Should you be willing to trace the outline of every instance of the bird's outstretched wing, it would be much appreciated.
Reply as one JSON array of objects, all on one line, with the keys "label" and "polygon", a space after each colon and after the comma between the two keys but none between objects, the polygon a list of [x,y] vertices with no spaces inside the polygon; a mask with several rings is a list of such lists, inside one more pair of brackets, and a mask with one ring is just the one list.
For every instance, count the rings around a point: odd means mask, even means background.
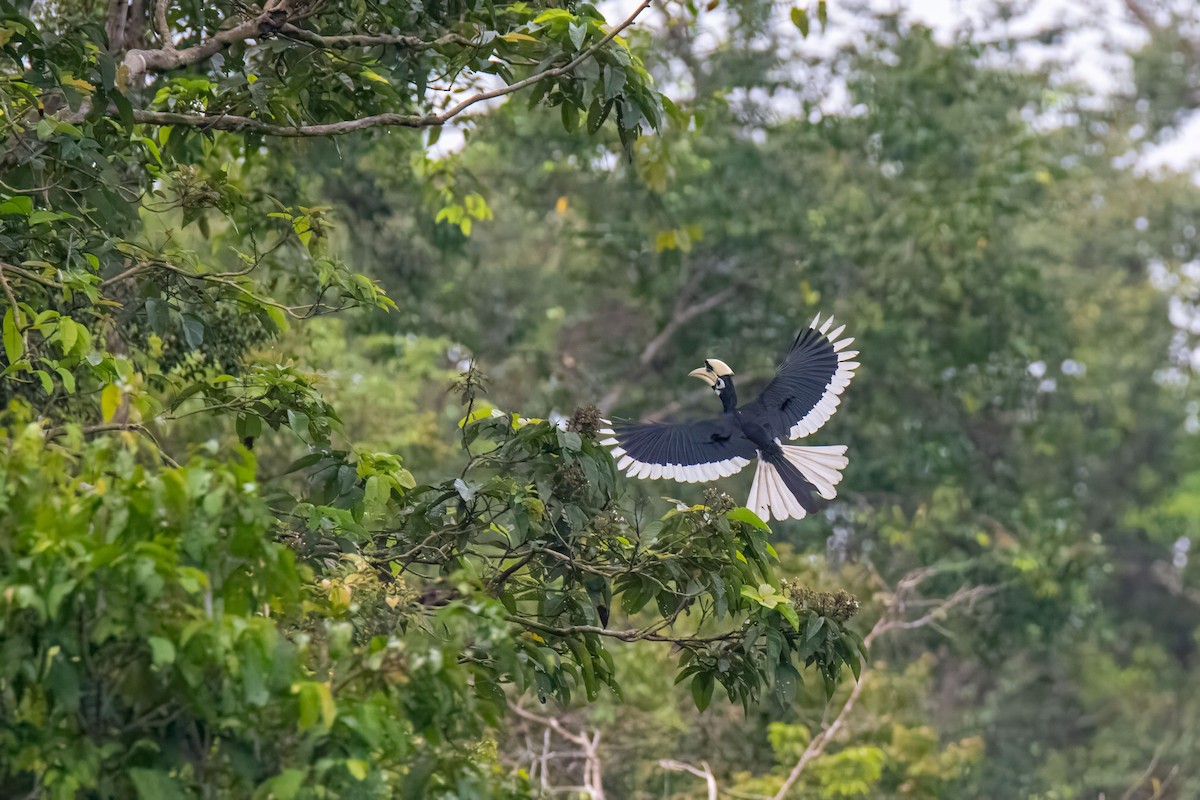
[{"label": "bird's outstretched wing", "polygon": [[709,481],[734,474],[750,463],[756,454],[756,449],[731,416],[724,415],[714,419],[688,423],[628,423],[616,422],[599,433],[608,436],[599,443],[613,448],[612,455],[618,459],[617,467],[633,478],[666,478],[682,482],[696,482]]},{"label": "bird's outstretched wing", "polygon": [[776,375],[753,402],[743,408],[744,415],[763,424],[774,438],[797,439],[811,434],[827,422],[840,403],[840,395],[849,383],[859,363],[854,358],[859,352],[845,350],[854,340],[850,338],[838,339],[845,326],[830,330],[833,320],[832,316],[822,324],[818,315],[809,327],[799,333],[791,349],[777,370]]}]

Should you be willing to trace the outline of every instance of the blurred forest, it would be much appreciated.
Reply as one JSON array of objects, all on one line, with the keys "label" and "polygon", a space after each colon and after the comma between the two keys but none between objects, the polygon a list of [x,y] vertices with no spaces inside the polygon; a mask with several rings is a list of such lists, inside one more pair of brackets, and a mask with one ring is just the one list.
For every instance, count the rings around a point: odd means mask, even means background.
[{"label": "blurred forest", "polygon": [[[5,312],[0,517],[0,797],[72,797],[1109,798],[1200,798],[1200,572],[1189,550],[1200,535],[1200,238],[1200,188],[1190,175],[1142,170],[1128,154],[1166,137],[1200,105],[1200,31],[1194,10],[1131,0],[1122,11],[1143,32],[1127,85],[1099,99],[1051,58],[1031,67],[1022,48],[1056,42],[1063,30],[939,37],[901,11],[741,0],[601,8],[569,3],[107,3],[0,3],[3,158],[0,242]],[[847,324],[863,365],[818,443],[847,443],[850,462],[837,499],[819,516],[765,526],[743,508],[748,472],[710,487],[626,479],[595,440],[595,410],[629,419],[690,419],[716,410],[711,392],[685,377],[707,355],[732,363],[747,399],[769,379],[788,342],[819,311]],[[514,86],[513,96],[436,119],[478,87]],[[351,132],[316,127],[392,113]],[[1006,21],[1021,11],[1000,3],[987,14]],[[837,48],[806,47],[842,29]],[[632,10],[637,24],[604,38]],[[465,139],[437,138],[446,121]]]}]

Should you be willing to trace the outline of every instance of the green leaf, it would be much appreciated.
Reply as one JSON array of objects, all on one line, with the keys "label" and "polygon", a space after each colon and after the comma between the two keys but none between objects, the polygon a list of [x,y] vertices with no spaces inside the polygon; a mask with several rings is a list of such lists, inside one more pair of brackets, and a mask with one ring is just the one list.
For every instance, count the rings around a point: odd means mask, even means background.
[{"label": "green leaf", "polygon": [[788,662],[777,666],[775,674],[775,694],[781,705],[788,706],[794,701],[797,694],[797,689],[800,682],[800,675],[792,663]]},{"label": "green leaf", "polygon": [[789,602],[782,602],[776,607],[782,616],[788,621],[797,632],[800,630],[800,623],[799,616],[793,605]]},{"label": "green leaf", "polygon": [[416,482],[414,477],[410,471],[403,468],[398,468],[395,473],[396,479],[400,486],[406,489],[412,489],[416,487]]},{"label": "green leaf", "polygon": [[712,698],[715,683],[713,674],[710,672],[696,674],[691,684],[691,691],[694,702],[698,710],[702,712],[709,706]]},{"label": "green leaf", "polygon": [[[262,431],[262,420],[258,415],[250,413],[238,415],[235,426],[237,435],[239,439],[245,439],[258,437]],[[321,454],[311,454],[317,456],[318,461]]]},{"label": "green leaf", "polygon": [[65,389],[68,394],[74,394],[76,390],[76,381],[74,376],[70,371],[63,367],[56,367],[55,371],[59,376],[63,383]]},{"label": "green leaf", "polygon": [[580,23],[571,23],[568,29],[569,39],[576,50],[581,49],[586,36],[587,28],[586,24]]},{"label": "green leaf", "polygon": [[79,337],[79,326],[72,320],[68,318],[61,318],[58,324],[58,331],[61,350],[64,355],[68,354],[73,348]]},{"label": "green leaf", "polygon": [[183,328],[185,339],[187,343],[192,349],[196,349],[203,343],[204,339],[205,328],[203,322],[196,316],[189,314],[184,314],[182,318]]},{"label": "green leaf", "polygon": [[309,434],[310,417],[306,414],[289,408],[287,415],[289,426],[298,437],[306,438]]},{"label": "green leaf", "polygon": [[572,133],[577,129],[579,121],[579,109],[569,100],[563,103],[561,107],[561,113],[562,123],[566,132]]},{"label": "green leaf", "polygon": [[846,651],[844,660],[849,664],[857,682],[861,678],[861,671],[862,663],[855,648],[846,647]]},{"label": "green leaf", "polygon": [[299,714],[299,724],[302,729],[310,728],[318,725],[327,730],[332,724],[336,716],[336,706],[333,699],[330,688],[327,684],[314,681],[306,681],[293,686],[293,691],[298,694]]},{"label": "green leaf", "polygon": [[296,769],[287,769],[260,785],[254,795],[255,800],[293,800],[299,793],[307,776],[306,772]]},{"label": "green leaf", "polygon": [[146,302],[145,306],[150,327],[157,334],[164,335],[170,331],[170,307],[167,302],[159,298],[149,298]]},{"label": "green leaf", "polygon": [[800,30],[802,37],[807,38],[810,28],[810,19],[809,21],[807,10],[796,7],[793,7],[790,12],[791,22]]},{"label": "green leaf", "polygon": [[14,313],[14,309],[10,306],[5,312],[3,320],[3,342],[6,356],[10,365],[16,363],[24,355],[24,341],[19,329],[19,321]]},{"label": "green leaf", "polygon": [[64,219],[77,219],[73,215],[63,212],[56,212],[43,209],[39,209],[31,213],[28,218],[29,225],[33,226],[38,224],[52,222]]},{"label": "green leaf", "polygon": [[151,648],[152,663],[156,666],[169,665],[175,662],[175,648],[173,643],[169,640],[162,637],[150,637],[148,641]]},{"label": "green leaf", "polygon": [[821,630],[825,622],[825,618],[821,616],[814,616],[809,619],[807,626],[805,639],[813,639]]},{"label": "green leaf", "polygon": [[161,770],[135,768],[129,771],[129,776],[140,800],[184,800],[185,795],[179,783],[166,772]]},{"label": "green leaf", "polygon": [[738,507],[728,512],[727,517],[731,520],[748,524],[760,530],[770,532],[770,528],[764,521],[748,508],[744,507]]},{"label": "green leaf", "polygon": [[582,440],[580,434],[572,431],[559,430],[557,433],[557,438],[561,449],[573,452],[579,452],[582,448]]},{"label": "green leaf", "polygon": [[33,211],[33,202],[31,198],[26,196],[16,196],[0,202],[0,215],[9,215],[30,216]]},{"label": "green leaf", "polygon": [[614,103],[611,99],[606,102],[602,102],[600,98],[596,97],[591,104],[587,117],[587,129],[590,134],[595,134],[600,128],[609,115]]}]

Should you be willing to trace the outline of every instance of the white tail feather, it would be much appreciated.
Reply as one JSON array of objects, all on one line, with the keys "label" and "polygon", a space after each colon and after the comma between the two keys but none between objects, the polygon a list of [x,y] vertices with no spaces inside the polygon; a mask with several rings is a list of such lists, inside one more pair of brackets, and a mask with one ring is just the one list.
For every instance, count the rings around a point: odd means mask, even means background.
[{"label": "white tail feather", "polygon": [[[747,505],[753,511],[764,520],[804,519],[806,513],[798,498],[794,496],[775,467],[760,458],[757,463]],[[841,470],[848,465],[845,446],[797,446],[781,445],[785,456],[816,489],[819,495],[829,501],[836,497],[836,486],[842,479]]]},{"label": "white tail feather", "polygon": [[781,521],[790,518],[801,519],[806,516],[805,510],[787,487],[777,469],[766,461],[758,459],[749,497],[746,505],[766,522],[773,518]]},{"label": "white tail feather", "polygon": [[829,446],[797,446],[781,445],[786,459],[800,470],[802,474],[817,490],[823,499],[832,500],[837,496],[835,486],[842,480],[841,471],[849,464],[845,454],[847,448],[843,445]]}]

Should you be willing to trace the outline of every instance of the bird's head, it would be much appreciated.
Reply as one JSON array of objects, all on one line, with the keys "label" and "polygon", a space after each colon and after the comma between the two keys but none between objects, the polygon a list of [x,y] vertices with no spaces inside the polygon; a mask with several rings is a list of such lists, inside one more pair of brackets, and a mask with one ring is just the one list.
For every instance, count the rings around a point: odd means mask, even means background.
[{"label": "bird's head", "polygon": [[720,391],[727,382],[726,379],[734,374],[732,369],[724,362],[717,359],[710,358],[705,360],[704,367],[691,371],[688,375],[705,381],[716,391]]}]

